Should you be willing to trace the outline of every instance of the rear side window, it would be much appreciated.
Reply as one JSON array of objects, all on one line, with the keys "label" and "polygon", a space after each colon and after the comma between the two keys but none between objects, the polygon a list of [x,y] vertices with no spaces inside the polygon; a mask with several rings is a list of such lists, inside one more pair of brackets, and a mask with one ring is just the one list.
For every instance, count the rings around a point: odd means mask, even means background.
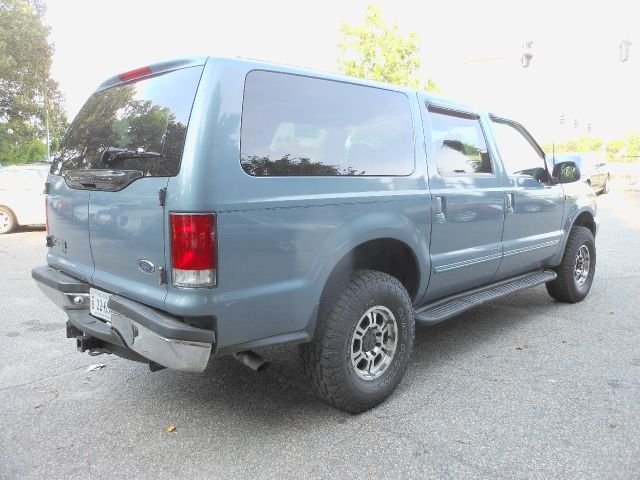
[{"label": "rear side window", "polygon": [[430,109],[430,116],[436,163],[439,174],[492,174],[493,171],[484,135],[478,118],[474,116],[452,112]]},{"label": "rear side window", "polygon": [[119,85],[94,93],[78,113],[64,139],[60,153],[54,161],[50,172],[60,174],[72,170],[131,170],[141,172],[143,176],[175,176],[179,171],[188,122],[196,91],[203,67],[190,67]]},{"label": "rear side window", "polygon": [[242,118],[241,143],[241,166],[248,174],[256,176],[347,176],[351,175],[398,176],[412,174],[414,167],[414,150],[412,121],[408,98],[402,93],[334,81],[263,71],[251,71],[246,78]]}]

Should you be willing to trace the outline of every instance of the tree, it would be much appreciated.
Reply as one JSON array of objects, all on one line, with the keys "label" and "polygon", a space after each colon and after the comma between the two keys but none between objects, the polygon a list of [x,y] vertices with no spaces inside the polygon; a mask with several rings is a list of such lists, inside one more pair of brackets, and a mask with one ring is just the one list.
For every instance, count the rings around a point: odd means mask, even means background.
[{"label": "tree", "polygon": [[46,153],[45,138],[46,109],[48,113],[52,149],[56,149],[60,142],[67,126],[67,121],[63,106],[63,98],[57,82],[51,78],[50,72],[53,47],[48,41],[49,29],[43,22],[45,8],[42,0],[0,0],[0,163],[22,163],[43,159]]},{"label": "tree", "polygon": [[543,149],[550,154],[553,150],[557,153],[576,152],[601,152],[603,143],[602,139],[583,135],[576,139],[572,139],[565,142],[553,145],[554,144],[549,144],[543,145]]},{"label": "tree", "polygon": [[602,152],[604,144],[606,149],[606,157],[608,161],[623,162],[629,162],[634,161],[640,158],[640,132],[629,131],[624,138],[610,140],[605,145],[602,139],[595,137],[583,136],[576,139],[571,139],[555,145],[549,144],[543,145],[543,150],[549,154],[553,151],[556,153],[575,152],[579,153],[586,152]]},{"label": "tree", "polygon": [[627,146],[627,156],[629,160],[635,160],[640,159],[640,132],[635,132],[629,131],[625,137],[626,142]]},{"label": "tree", "polygon": [[[416,88],[420,87],[421,81],[417,73],[420,67],[420,61],[418,57],[420,46],[420,39],[415,33],[411,32],[405,37],[399,33],[397,25],[388,26],[382,18],[380,9],[372,5],[368,5],[364,21],[359,25],[350,25],[344,22],[339,26],[343,37],[338,46],[343,51],[343,57],[338,58],[339,67],[341,72],[347,75]],[[439,88],[432,78],[428,78],[421,88],[430,91],[439,91]]]}]

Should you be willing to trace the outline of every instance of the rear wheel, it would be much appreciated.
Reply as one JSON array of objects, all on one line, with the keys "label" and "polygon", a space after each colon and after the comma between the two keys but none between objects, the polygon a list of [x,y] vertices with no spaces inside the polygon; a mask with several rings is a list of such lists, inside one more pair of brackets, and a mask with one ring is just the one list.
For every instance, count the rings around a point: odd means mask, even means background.
[{"label": "rear wheel", "polygon": [[363,412],[381,403],[393,392],[399,383],[406,368],[413,345],[415,327],[412,304],[407,291],[397,279],[382,272],[367,270],[360,270],[353,273],[343,286],[328,295],[321,306],[314,340],[302,347],[303,365],[311,386],[317,396],[333,406],[352,413]]},{"label": "rear wheel", "polygon": [[556,300],[568,303],[576,303],[582,301],[587,295],[591,287],[595,273],[596,261],[596,253],[594,235],[587,227],[574,227],[569,235],[563,256],[562,264],[556,270],[558,275],[555,280],[546,284],[547,291]]},{"label": "rear wheel", "polygon": [[601,192],[603,194],[608,194],[610,191],[610,178],[611,177],[607,176]]},{"label": "rear wheel", "polygon": [[18,225],[17,220],[13,212],[9,209],[5,207],[0,207],[0,234],[11,233]]}]

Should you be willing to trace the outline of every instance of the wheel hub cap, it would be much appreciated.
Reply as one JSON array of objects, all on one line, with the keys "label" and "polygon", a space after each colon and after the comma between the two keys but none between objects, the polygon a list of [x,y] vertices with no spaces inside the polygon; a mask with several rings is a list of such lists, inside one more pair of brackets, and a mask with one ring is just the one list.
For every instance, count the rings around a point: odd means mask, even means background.
[{"label": "wheel hub cap", "polygon": [[366,311],[356,325],[352,335],[350,347],[351,364],[358,376],[365,380],[373,380],[379,377],[386,371],[393,359],[396,351],[398,334],[398,329],[396,319],[390,310],[383,306],[374,306]]},{"label": "wheel hub cap", "polygon": [[0,229],[2,229],[6,228],[10,224],[10,220],[8,215],[4,212],[0,212]]},{"label": "wheel hub cap", "polygon": [[578,251],[575,262],[574,273],[574,277],[578,286],[582,286],[586,282],[589,275],[590,267],[590,251],[586,245],[582,245]]}]

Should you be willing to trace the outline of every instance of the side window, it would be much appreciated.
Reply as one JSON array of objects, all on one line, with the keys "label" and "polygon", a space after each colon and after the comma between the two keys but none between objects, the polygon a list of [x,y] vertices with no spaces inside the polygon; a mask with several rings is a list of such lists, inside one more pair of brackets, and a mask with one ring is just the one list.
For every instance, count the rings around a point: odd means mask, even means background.
[{"label": "side window", "polygon": [[442,110],[429,110],[436,163],[439,173],[444,175],[451,174],[492,174],[493,171],[484,135],[478,118],[470,115],[458,114]]},{"label": "side window", "polygon": [[542,183],[548,181],[548,174],[545,165],[545,161],[534,147],[520,131],[510,124],[497,121],[493,123],[498,149],[505,168],[510,176],[529,176]]},{"label": "side window", "polygon": [[410,175],[414,169],[414,145],[412,120],[408,98],[402,93],[375,88],[295,75],[253,70],[246,76],[241,129],[241,166],[248,174],[256,176],[335,176],[358,175]]}]

